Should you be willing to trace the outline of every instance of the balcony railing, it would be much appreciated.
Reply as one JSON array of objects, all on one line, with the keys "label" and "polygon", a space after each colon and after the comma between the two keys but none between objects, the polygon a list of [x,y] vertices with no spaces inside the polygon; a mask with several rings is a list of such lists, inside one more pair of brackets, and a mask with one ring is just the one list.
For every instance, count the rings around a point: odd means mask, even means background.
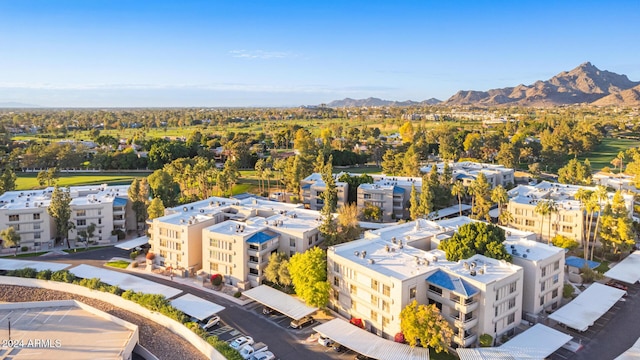
[{"label": "balcony railing", "polygon": [[463,347],[467,347],[472,345],[476,343],[477,335],[475,334],[470,334],[465,337],[461,336],[458,335],[454,336],[454,342],[458,344]]}]

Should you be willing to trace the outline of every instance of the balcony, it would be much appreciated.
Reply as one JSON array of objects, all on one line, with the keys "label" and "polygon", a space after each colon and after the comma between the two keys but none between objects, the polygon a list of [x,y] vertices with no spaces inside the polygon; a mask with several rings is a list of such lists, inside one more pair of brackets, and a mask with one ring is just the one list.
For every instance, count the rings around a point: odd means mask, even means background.
[{"label": "balcony", "polygon": [[458,344],[463,347],[468,347],[475,344],[475,343],[477,339],[477,335],[476,334],[472,334],[470,335],[465,336],[467,337],[458,336],[458,335],[454,336],[454,342]]},{"label": "balcony", "polygon": [[472,328],[478,324],[478,320],[477,316],[475,316],[467,320],[464,320],[464,318],[460,318],[452,317],[454,321],[454,324],[456,328],[461,328],[466,330]]},{"label": "balcony", "polygon": [[462,301],[462,302],[453,300],[453,305],[454,309],[463,313],[469,313],[477,309],[479,305],[478,301],[473,300],[471,301]]}]

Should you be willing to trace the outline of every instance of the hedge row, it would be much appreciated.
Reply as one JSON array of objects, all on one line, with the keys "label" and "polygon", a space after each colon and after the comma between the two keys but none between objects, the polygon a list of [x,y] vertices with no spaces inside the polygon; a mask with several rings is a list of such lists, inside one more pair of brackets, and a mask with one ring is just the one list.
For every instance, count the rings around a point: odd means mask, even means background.
[{"label": "hedge row", "polygon": [[67,270],[62,270],[53,272],[50,270],[43,270],[39,272],[32,268],[25,268],[16,270],[8,271],[6,275],[15,277],[30,278],[76,284],[91,289],[114,294],[120,296],[124,299],[134,302],[152,311],[158,312],[168,317],[181,323],[205,340],[227,359],[236,360],[243,360],[239,352],[231,347],[227,342],[221,340],[216,336],[211,336],[196,323],[191,321],[186,314],[172,306],[170,302],[163,295],[153,294],[147,294],[130,290],[124,291],[117,286],[113,286],[102,282],[98,278],[86,279],[78,278]]}]

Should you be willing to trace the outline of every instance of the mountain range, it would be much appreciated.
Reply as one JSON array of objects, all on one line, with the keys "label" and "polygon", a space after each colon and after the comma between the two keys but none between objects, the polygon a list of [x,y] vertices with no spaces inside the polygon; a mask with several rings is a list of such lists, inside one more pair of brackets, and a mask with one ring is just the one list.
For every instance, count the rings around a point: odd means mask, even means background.
[{"label": "mountain range", "polygon": [[348,98],[331,102],[326,106],[333,107],[392,106],[431,105],[441,104],[446,105],[509,106],[513,105],[524,106],[552,106],[578,104],[588,104],[600,106],[640,106],[640,83],[629,80],[627,76],[604,70],[600,70],[589,62],[585,62],[572,70],[564,71],[545,81],[540,80],[530,85],[521,85],[484,91],[470,90],[462,90],[443,102],[436,99],[431,99],[419,102],[409,100],[401,102],[372,98],[357,100]]}]

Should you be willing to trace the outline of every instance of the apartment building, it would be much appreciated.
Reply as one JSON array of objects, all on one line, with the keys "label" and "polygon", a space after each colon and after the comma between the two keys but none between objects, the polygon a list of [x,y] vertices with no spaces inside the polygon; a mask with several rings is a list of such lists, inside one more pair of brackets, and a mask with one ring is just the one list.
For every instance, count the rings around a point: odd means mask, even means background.
[{"label": "apartment building", "polygon": [[[86,229],[92,223],[96,225],[95,231],[90,241],[105,242],[111,242],[117,239],[112,233],[113,230],[135,230],[135,215],[132,210],[127,194],[128,186],[91,185],[70,187],[71,203],[70,202],[71,214],[70,221],[74,226],[69,232],[68,237],[71,245],[77,245],[78,240],[84,240],[79,238],[79,232]],[[6,192],[0,196],[0,229],[12,227],[20,234],[20,247],[26,246],[31,250],[46,250],[55,247],[56,230],[54,221],[47,212],[54,188],[50,187],[42,190],[14,191]]]},{"label": "apartment building", "polygon": [[[398,235],[389,230],[380,236],[369,234],[363,239],[330,247],[328,251],[328,278],[332,288],[330,294],[330,307],[344,316],[362,319],[368,330],[385,338],[393,338],[400,330],[400,311],[414,299],[421,304],[435,304],[454,330],[454,344],[467,347],[477,344],[479,335],[486,333],[495,338],[504,334],[512,334],[522,317],[523,271],[520,266],[477,255],[463,261],[455,262],[447,261],[444,252],[437,250],[425,251],[407,244],[407,239],[392,235]],[[419,226],[422,232],[432,229],[431,238],[443,234],[440,227],[423,222]],[[416,231],[415,240],[417,244],[425,242]],[[416,224],[408,223],[408,227],[399,230],[404,233]]]},{"label": "apartment building", "polygon": [[[547,242],[556,235],[562,235],[580,242],[586,231],[586,220],[580,202],[574,198],[576,193],[580,188],[595,192],[595,187],[552,183],[544,181],[534,186],[528,185],[520,185],[508,192],[509,198],[507,209],[513,216],[513,222],[509,225],[517,229],[534,232],[539,236],[542,241]],[[549,215],[543,216],[535,212],[536,205],[541,201],[552,201],[556,210]],[[623,194],[624,201],[631,217],[633,211],[633,195]],[[602,203],[610,202],[613,197],[614,193],[608,193],[609,199]]]},{"label": "apartment building", "polygon": [[[320,173],[313,173],[301,181],[302,199],[304,206],[312,210],[320,210],[324,207],[324,202],[321,195],[326,189],[326,185],[324,182]],[[333,175],[336,180],[337,200],[337,207],[345,205],[347,201],[348,191],[348,183],[337,181],[337,178],[342,174],[335,174]]]},{"label": "apartment building", "polygon": [[415,186],[417,192],[420,192],[422,187],[422,178],[418,177],[391,177],[375,175],[373,184],[362,184],[358,187],[357,194],[357,205],[360,212],[368,205],[372,205],[380,208],[382,212],[382,222],[389,222],[406,218],[408,214],[409,203],[412,186]]},{"label": "apartment building", "polygon": [[288,204],[254,198],[247,198],[242,200],[214,197],[208,199],[165,210],[166,215],[149,221],[151,251],[157,255],[155,261],[157,265],[175,269],[186,270],[192,275],[199,271],[204,275],[220,274],[225,276],[225,280],[240,288],[248,288],[260,284],[270,254],[275,251],[282,252],[290,256],[320,244],[323,240],[318,229],[322,219],[317,211],[303,209],[298,205]]},{"label": "apartment building", "polygon": [[[523,290],[522,317],[531,322],[538,322],[540,314],[544,311],[553,311],[560,306],[564,281],[564,275],[565,253],[564,249],[542,243],[536,241],[536,234],[532,232],[519,230],[513,228],[500,226],[505,232],[506,239],[504,243],[507,251],[512,255],[512,263],[523,268]],[[463,216],[436,222],[441,226],[456,231],[461,226],[468,223],[480,221]],[[432,248],[437,248],[436,239],[432,243]]]},{"label": "apartment building", "polygon": [[[502,165],[494,164],[481,163],[466,161],[464,162],[453,162],[448,164],[452,172],[452,178],[455,180],[462,181],[464,186],[469,186],[477,177],[481,172],[485,175],[489,184],[493,188],[499,185],[505,187],[509,187],[515,185],[514,169],[507,168]],[[444,163],[439,163],[435,165],[439,174],[444,173]],[[429,165],[421,168],[421,172],[426,173],[430,172],[433,165]]]}]

